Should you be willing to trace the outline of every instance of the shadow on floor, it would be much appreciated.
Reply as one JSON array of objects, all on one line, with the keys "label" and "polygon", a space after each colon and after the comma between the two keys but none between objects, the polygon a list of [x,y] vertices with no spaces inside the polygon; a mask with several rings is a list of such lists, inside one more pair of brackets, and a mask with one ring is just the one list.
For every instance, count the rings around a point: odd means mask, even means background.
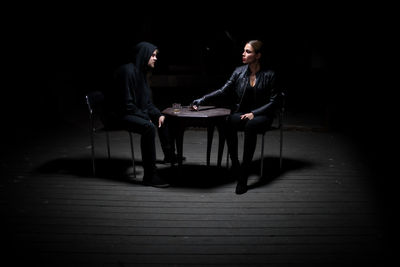
[{"label": "shadow on floor", "polygon": [[[93,175],[91,158],[59,158],[47,162],[35,169],[35,172],[41,173],[54,174],[68,174],[83,177],[90,177],[105,178],[115,180],[123,180],[132,177],[132,162],[130,159],[112,158],[111,159],[105,158],[96,158],[96,173],[97,174]],[[142,175],[141,171],[136,168],[136,172],[137,176]],[[136,166],[140,166],[141,162],[135,160]]]},{"label": "shadow on floor", "polygon": [[234,180],[230,177],[227,169],[223,167],[200,165],[202,164],[195,164],[187,163],[179,167],[177,166],[166,168],[159,169],[159,175],[164,178],[170,183],[172,187],[193,188],[211,188],[220,186],[234,182]]},{"label": "shadow on floor", "polygon": [[[166,164],[158,164],[158,172],[161,177],[165,179],[174,187],[207,188],[217,187],[226,184],[236,182],[225,165],[218,167],[214,165],[208,166],[202,164],[184,163],[179,167]],[[136,160],[136,178],[132,178],[132,162],[128,159],[114,158],[110,159],[106,158],[98,158],[96,161],[96,178],[101,178],[111,180],[128,182],[130,183],[141,184],[143,175],[142,168],[138,168],[143,162]],[[59,158],[47,162],[37,168],[34,172],[52,174],[67,174],[82,177],[94,177],[92,171],[92,163],[90,158]],[[279,168],[279,157],[264,157],[264,175],[258,179],[255,183],[249,184],[249,189],[267,185],[281,176],[286,172],[306,168],[313,165],[309,162],[286,158],[283,162],[283,167],[281,171]],[[259,175],[261,160],[256,160],[252,163],[250,175]]]},{"label": "shadow on floor", "polygon": [[260,178],[254,183],[248,183],[248,188],[250,189],[264,186],[269,184],[287,172],[298,170],[310,167],[313,165],[311,162],[304,161],[296,159],[285,158],[282,162],[282,168],[280,169],[279,157],[264,157],[263,164],[263,177],[260,176],[261,170],[261,159],[255,160],[252,162],[250,175],[255,175]]},{"label": "shadow on floor", "polygon": [[[47,162],[35,169],[35,173],[41,173],[63,175],[71,175],[90,178],[94,177],[104,179],[131,183],[138,184],[142,184],[143,170],[141,161],[135,160],[136,168],[136,178],[133,177],[133,171],[131,159],[111,158],[113,159],[103,158],[96,159],[96,175],[94,176],[92,170],[92,163],[90,158],[59,158]],[[186,163],[180,167],[176,165],[172,166],[169,164],[161,164],[157,162],[159,176],[168,181],[172,186],[179,187],[209,188],[233,182],[229,177],[227,169],[223,167],[211,166],[207,167],[207,165]]]}]

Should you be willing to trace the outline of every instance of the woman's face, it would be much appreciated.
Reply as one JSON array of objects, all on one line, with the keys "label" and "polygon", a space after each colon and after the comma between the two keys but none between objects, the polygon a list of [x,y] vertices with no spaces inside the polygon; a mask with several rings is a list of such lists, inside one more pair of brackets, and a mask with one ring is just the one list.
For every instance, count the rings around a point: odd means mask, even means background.
[{"label": "woman's face", "polygon": [[253,48],[250,44],[246,44],[244,48],[244,50],[242,54],[242,62],[245,64],[249,64],[255,62],[258,58],[258,57]]}]

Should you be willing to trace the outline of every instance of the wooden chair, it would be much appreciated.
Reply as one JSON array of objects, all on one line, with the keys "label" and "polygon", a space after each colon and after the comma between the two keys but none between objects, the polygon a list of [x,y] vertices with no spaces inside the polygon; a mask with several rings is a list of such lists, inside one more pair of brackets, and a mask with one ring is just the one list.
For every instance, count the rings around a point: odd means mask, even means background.
[{"label": "wooden chair", "polygon": [[112,158],[111,157],[110,148],[110,140],[109,136],[110,132],[123,131],[128,132],[130,141],[130,146],[132,158],[133,173],[133,177],[136,177],[136,169],[134,155],[133,134],[125,129],[115,127],[111,127],[102,123],[100,119],[104,112],[104,94],[99,91],[93,91],[86,94],[85,97],[89,112],[89,128],[91,144],[91,150],[92,168],[93,176],[97,175],[96,174],[95,157],[95,149],[94,138],[95,134],[105,132],[107,145],[108,159]]}]

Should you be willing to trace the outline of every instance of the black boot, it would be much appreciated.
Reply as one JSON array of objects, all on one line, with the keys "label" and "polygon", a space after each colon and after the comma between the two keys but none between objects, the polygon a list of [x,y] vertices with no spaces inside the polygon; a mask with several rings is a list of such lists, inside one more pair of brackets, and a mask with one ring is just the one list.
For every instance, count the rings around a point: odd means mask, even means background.
[{"label": "black boot", "polygon": [[[178,163],[179,159],[177,155],[175,154],[173,154],[169,156],[165,156],[163,162],[165,164],[170,164],[174,165],[174,164]],[[186,159],[186,157],[182,156],[181,161],[185,161]]]},{"label": "black boot", "polygon": [[143,180],[143,184],[147,186],[151,186],[159,188],[165,188],[170,186],[169,184],[160,177],[158,175],[154,166],[153,168],[149,169],[145,169],[144,174]]},{"label": "black boot", "polygon": [[244,166],[243,165],[240,171],[240,176],[239,176],[235,192],[237,194],[242,194],[246,193],[248,189],[247,185],[248,175],[247,168]]},{"label": "black boot", "polygon": [[237,184],[235,192],[237,194],[242,194],[246,193],[248,189],[247,184],[247,176],[245,179],[244,177],[240,177]]}]

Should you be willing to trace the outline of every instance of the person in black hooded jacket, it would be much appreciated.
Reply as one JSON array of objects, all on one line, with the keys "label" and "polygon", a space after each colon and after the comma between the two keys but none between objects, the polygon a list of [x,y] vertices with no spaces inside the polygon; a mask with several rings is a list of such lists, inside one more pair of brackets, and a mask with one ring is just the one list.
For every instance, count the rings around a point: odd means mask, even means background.
[{"label": "person in black hooded jacket", "polygon": [[[204,96],[192,102],[192,108],[196,110],[199,106],[213,101],[222,100],[231,108],[231,113],[227,120],[226,127],[226,132],[228,148],[232,162],[232,173],[238,180],[235,193],[240,194],[247,192],[247,181],[249,172],[249,168],[254,154],[257,138],[257,133],[266,130],[271,126],[279,100],[280,90],[275,71],[266,68],[261,64],[261,60],[263,44],[261,40],[251,40],[246,43],[242,55],[242,61],[244,65],[237,67],[233,72],[230,78],[223,87]],[[240,165],[238,158],[238,142],[237,131],[244,130],[244,148],[242,165]]]},{"label": "person in black hooded jacket", "polygon": [[121,125],[129,131],[141,134],[141,151],[144,171],[143,182],[145,185],[149,185],[157,187],[165,187],[169,186],[167,182],[163,181],[157,174],[156,164],[156,154],[155,141],[156,131],[158,130],[161,146],[165,156],[164,161],[171,161],[175,155],[174,148],[170,142],[169,132],[165,123],[165,116],[161,114],[160,110],[152,103],[151,96],[151,91],[148,83],[147,76],[148,71],[154,68],[157,60],[158,48],[153,44],[146,42],[140,42],[135,46],[134,59],[130,62],[122,65],[117,68],[114,73],[114,86],[106,94],[108,114],[107,123]]}]

